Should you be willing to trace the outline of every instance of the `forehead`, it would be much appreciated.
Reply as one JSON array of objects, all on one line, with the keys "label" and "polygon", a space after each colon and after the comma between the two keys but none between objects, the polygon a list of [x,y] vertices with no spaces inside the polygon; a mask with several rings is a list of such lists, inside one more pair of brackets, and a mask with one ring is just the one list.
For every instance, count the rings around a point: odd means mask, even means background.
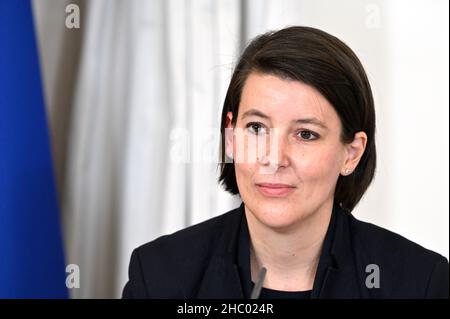
[{"label": "forehead", "polygon": [[285,121],[290,121],[294,118],[313,117],[325,122],[331,123],[339,120],[337,115],[332,105],[313,87],[302,82],[288,79],[284,79],[275,75],[252,72],[247,78],[242,91],[239,112],[240,116],[247,110],[252,109],[256,109],[264,113],[274,120]]}]

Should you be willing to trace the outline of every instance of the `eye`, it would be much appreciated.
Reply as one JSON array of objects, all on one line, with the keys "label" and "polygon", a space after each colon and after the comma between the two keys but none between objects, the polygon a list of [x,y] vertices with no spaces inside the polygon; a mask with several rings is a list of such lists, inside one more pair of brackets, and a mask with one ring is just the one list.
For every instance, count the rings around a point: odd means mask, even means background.
[{"label": "eye", "polygon": [[257,135],[261,135],[266,134],[266,129],[261,123],[255,122],[251,122],[246,125],[247,130],[251,133]]},{"label": "eye", "polygon": [[300,131],[296,134],[304,140],[315,140],[319,138],[319,136],[318,134],[308,130],[302,130]]}]

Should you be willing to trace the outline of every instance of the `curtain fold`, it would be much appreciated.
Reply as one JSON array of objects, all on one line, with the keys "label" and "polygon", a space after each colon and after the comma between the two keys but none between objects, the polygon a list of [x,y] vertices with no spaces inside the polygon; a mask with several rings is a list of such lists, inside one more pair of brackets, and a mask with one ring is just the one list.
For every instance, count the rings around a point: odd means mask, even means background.
[{"label": "curtain fold", "polygon": [[85,32],[69,142],[68,171],[65,190],[64,215],[68,262],[80,265],[80,288],[72,292],[74,298],[118,297],[127,279],[127,268],[132,249],[161,235],[169,233],[225,212],[235,206],[239,200],[227,194],[217,184],[217,165],[219,145],[219,117],[227,83],[231,74],[233,58],[238,51],[239,41],[238,1],[107,1],[89,1],[86,9]]}]

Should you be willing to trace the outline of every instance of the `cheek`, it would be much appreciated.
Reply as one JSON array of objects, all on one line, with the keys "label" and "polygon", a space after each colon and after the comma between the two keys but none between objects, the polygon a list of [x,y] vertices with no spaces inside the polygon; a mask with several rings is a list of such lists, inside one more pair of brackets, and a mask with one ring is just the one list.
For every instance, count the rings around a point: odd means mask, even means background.
[{"label": "cheek", "polygon": [[234,149],[235,159],[235,166],[236,178],[238,182],[248,183],[258,170],[257,160],[259,152],[261,152],[262,147],[259,139],[254,136],[243,134],[239,139],[235,139]]},{"label": "cheek", "polygon": [[299,158],[303,160],[297,161],[296,170],[296,174],[298,177],[300,182],[300,186],[299,190],[301,195],[298,199],[302,202],[306,201],[312,204],[322,202],[334,193],[335,186],[337,181],[338,174],[339,174],[336,163],[336,154],[325,152],[316,152],[313,154],[304,154]]},{"label": "cheek", "polygon": [[255,165],[244,163],[235,163],[234,165],[235,167],[236,181],[239,191],[241,198],[251,198],[254,191],[252,181],[253,181],[256,169],[257,169]]},{"label": "cheek", "polygon": [[331,181],[337,180],[340,170],[340,152],[337,148],[323,147],[323,148],[311,150],[303,150],[298,154],[295,166],[296,168],[297,174],[303,183],[312,182],[324,182],[328,183]]},{"label": "cheek", "polygon": [[250,182],[253,178],[254,174],[257,169],[256,165],[255,164],[243,163],[236,163],[234,164],[235,168],[236,178],[239,186],[239,183],[246,183]]}]

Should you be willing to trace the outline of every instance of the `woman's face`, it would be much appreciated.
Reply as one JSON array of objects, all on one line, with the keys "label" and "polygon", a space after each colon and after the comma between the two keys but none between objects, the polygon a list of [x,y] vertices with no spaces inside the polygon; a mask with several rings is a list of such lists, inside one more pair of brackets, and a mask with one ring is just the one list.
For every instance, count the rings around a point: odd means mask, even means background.
[{"label": "woman's face", "polygon": [[[237,183],[241,197],[247,207],[260,222],[272,228],[282,229],[291,226],[313,214],[326,204],[332,204],[336,182],[340,174],[346,175],[352,172],[364,150],[364,146],[359,150],[340,142],[341,122],[332,105],[314,88],[299,81],[288,80],[272,75],[253,72],[249,75],[243,88],[236,125],[231,136],[227,138],[227,154],[233,153]],[[231,128],[232,112],[227,115],[227,127]]]}]

